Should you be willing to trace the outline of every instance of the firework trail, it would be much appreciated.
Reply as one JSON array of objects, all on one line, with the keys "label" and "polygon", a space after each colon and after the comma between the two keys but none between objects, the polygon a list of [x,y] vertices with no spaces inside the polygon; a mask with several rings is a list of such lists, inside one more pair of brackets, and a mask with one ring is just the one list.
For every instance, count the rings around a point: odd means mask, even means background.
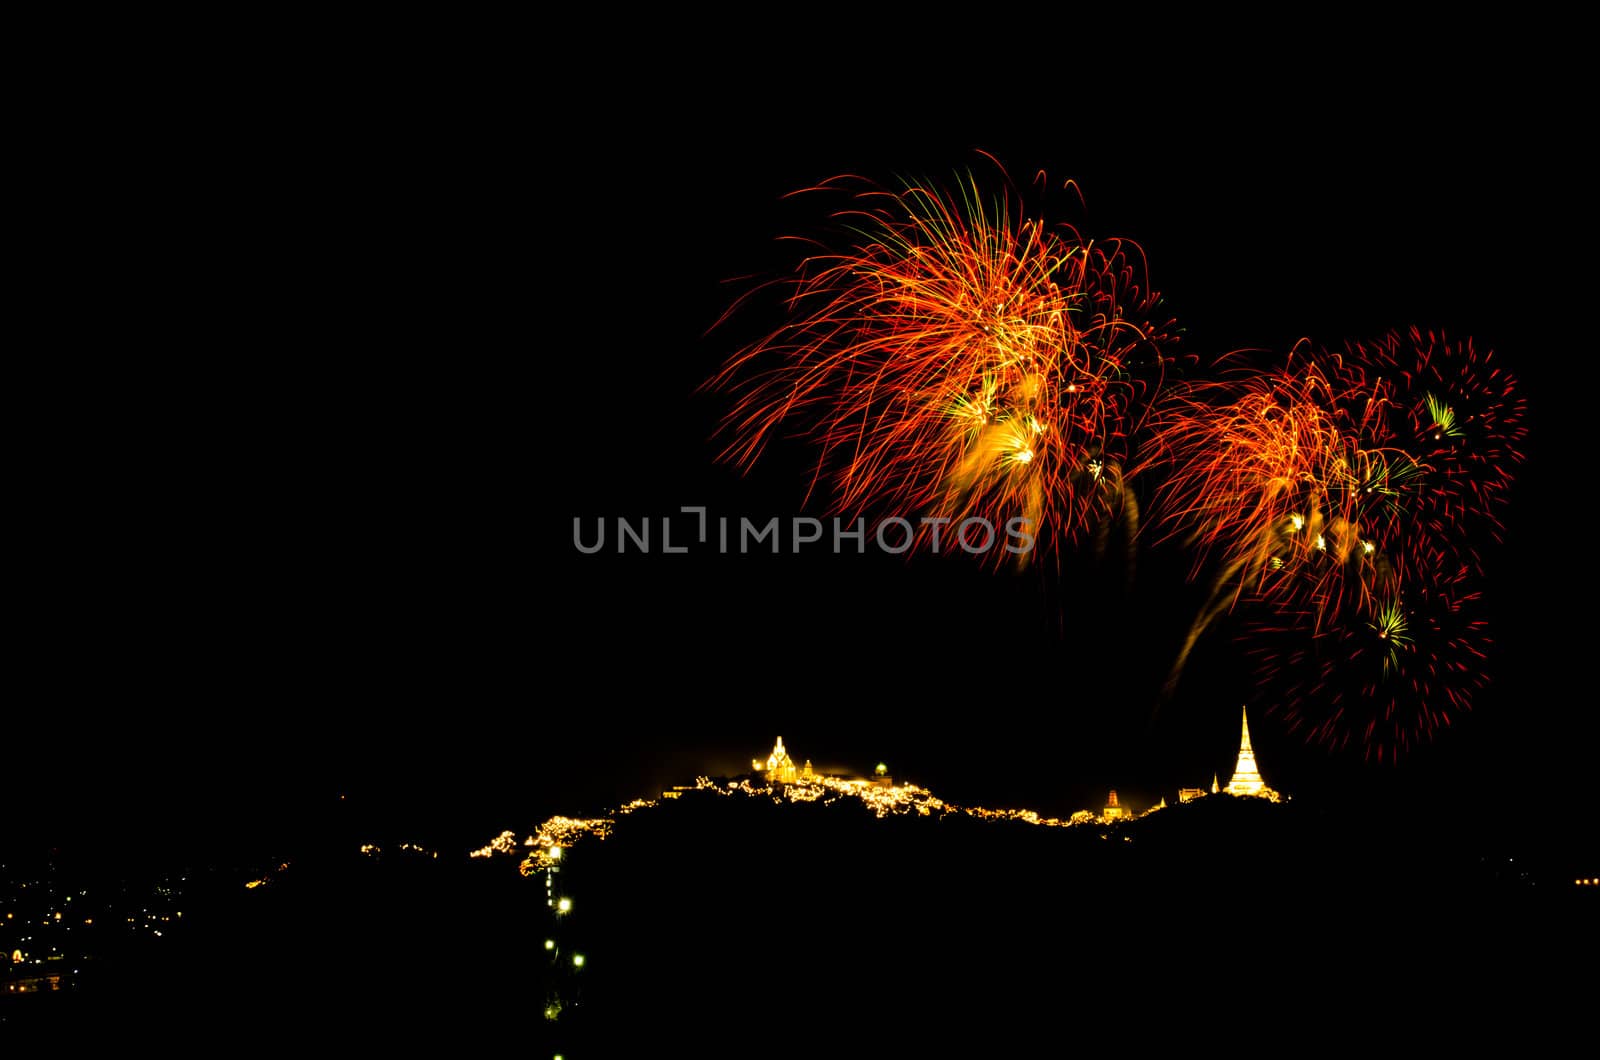
[{"label": "firework trail", "polygon": [[1086,241],[1071,227],[1050,228],[1024,216],[1013,189],[988,202],[970,174],[953,190],[914,185],[893,193],[844,178],[811,190],[853,191],[851,204],[834,217],[845,232],[843,249],[820,249],[779,284],[789,318],[781,328],[736,353],[709,385],[732,392],[736,400],[722,427],[722,458],[747,471],[781,431],[809,437],[818,450],[813,488],[825,481],[830,513],[854,518],[879,513],[917,513],[939,525],[979,516],[1000,527],[1016,517],[1027,519],[1039,543],[1061,546],[1138,515],[1123,480],[1129,437],[1162,370],[1161,344],[1171,339],[1171,322],[1157,318],[1158,297],[1145,286],[1143,253],[1132,243]]}]

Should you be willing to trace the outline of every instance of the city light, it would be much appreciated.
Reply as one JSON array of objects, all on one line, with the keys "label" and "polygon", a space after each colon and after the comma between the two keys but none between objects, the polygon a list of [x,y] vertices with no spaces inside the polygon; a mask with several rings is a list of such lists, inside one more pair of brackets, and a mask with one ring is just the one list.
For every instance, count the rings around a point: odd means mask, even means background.
[{"label": "city light", "polygon": [[[585,837],[603,839],[609,835],[616,817],[657,805],[657,800],[638,799],[617,808],[610,817],[589,818],[552,817],[541,824],[537,833],[524,840],[523,845],[532,849],[519,867],[523,876],[530,876],[539,871],[554,868],[563,855],[563,851]],[[483,849],[473,856],[488,856]]]},{"label": "city light", "polygon": [[502,832],[483,847],[469,852],[469,857],[476,858],[487,858],[497,853],[513,853],[516,845],[515,833],[507,830]]},{"label": "city light", "polygon": [[573,957],[573,963],[574,967],[580,968],[584,966],[586,959],[583,954],[575,954]]},{"label": "city light", "polygon": [[557,912],[563,914],[570,912],[572,905],[571,899],[567,897],[562,897],[557,904]]}]

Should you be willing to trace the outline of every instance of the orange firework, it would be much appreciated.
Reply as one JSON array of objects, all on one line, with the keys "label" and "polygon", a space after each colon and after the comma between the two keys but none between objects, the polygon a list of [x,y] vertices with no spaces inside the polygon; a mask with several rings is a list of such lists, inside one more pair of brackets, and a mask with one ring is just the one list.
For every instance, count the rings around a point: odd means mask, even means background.
[{"label": "orange firework", "polygon": [[1358,741],[1368,755],[1385,761],[1431,735],[1470,705],[1486,640],[1471,576],[1482,570],[1474,544],[1477,527],[1490,527],[1519,455],[1523,408],[1511,379],[1477,356],[1470,341],[1457,346],[1414,330],[1371,345],[1351,344],[1344,355],[1298,348],[1284,368],[1191,385],[1161,403],[1150,462],[1166,465],[1158,498],[1168,533],[1186,535],[1196,554],[1195,572],[1210,564],[1221,571],[1181,650],[1168,684],[1169,693],[1197,639],[1218,616],[1242,601],[1248,605],[1248,651],[1260,661],[1261,684],[1295,729],[1334,748]]},{"label": "orange firework", "polygon": [[[1121,478],[1128,440],[1149,376],[1158,377],[1170,324],[1151,323],[1158,298],[1143,285],[1144,264],[1138,247],[1115,240],[1097,244],[1023,216],[1011,192],[987,206],[970,175],[954,192],[917,185],[898,192],[858,186],[850,207],[834,215],[849,234],[847,248],[812,255],[781,285],[789,318],[782,328],[738,352],[710,384],[734,391],[737,400],[722,429],[728,441],[721,457],[747,470],[779,430],[789,426],[818,445],[817,479],[827,481],[829,512],[854,518],[875,513],[923,516],[920,540],[930,540],[932,528],[978,516],[998,527],[1022,517],[1040,542],[1062,543],[1133,510]],[[838,192],[855,182],[837,180],[823,186]]]},{"label": "orange firework", "polygon": [[1296,605],[1317,616],[1348,596],[1366,602],[1391,579],[1390,553],[1401,533],[1401,501],[1421,474],[1422,466],[1394,445],[1387,426],[1390,390],[1336,356],[1314,357],[1298,350],[1283,368],[1191,385],[1164,401],[1156,418],[1149,463],[1165,465],[1166,476],[1157,496],[1169,535],[1185,535],[1195,552],[1195,572],[1214,559],[1220,572],[1177,658],[1167,686],[1171,691],[1198,637],[1242,596],[1294,598]]},{"label": "orange firework", "polygon": [[1246,623],[1248,651],[1258,662],[1258,687],[1270,695],[1269,709],[1282,712],[1291,729],[1332,748],[1359,745],[1367,757],[1392,762],[1411,745],[1431,738],[1466,710],[1483,681],[1487,632],[1475,583],[1484,566],[1477,545],[1483,529],[1497,537],[1499,510],[1521,454],[1524,406],[1514,380],[1469,340],[1453,343],[1434,333],[1413,329],[1407,334],[1391,333],[1375,344],[1348,344],[1345,359],[1381,380],[1358,435],[1385,474],[1369,475],[1351,499],[1364,518],[1362,541],[1371,540],[1376,562],[1344,567],[1343,593],[1305,591],[1316,570],[1270,562],[1254,594],[1261,604]]},{"label": "orange firework", "polygon": [[1196,572],[1208,559],[1218,559],[1235,597],[1247,588],[1260,588],[1266,575],[1287,572],[1313,600],[1325,603],[1352,588],[1361,594],[1399,529],[1398,506],[1423,467],[1394,444],[1388,429],[1389,389],[1338,358],[1294,356],[1284,368],[1223,381],[1194,383],[1163,404],[1154,432],[1153,459],[1169,466],[1158,496],[1169,534],[1186,534],[1196,550]]}]

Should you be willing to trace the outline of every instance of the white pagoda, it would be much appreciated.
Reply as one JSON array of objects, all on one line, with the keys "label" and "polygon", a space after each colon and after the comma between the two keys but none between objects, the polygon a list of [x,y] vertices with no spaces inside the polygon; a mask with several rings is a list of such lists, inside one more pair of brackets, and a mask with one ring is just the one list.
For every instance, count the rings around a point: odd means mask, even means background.
[{"label": "white pagoda", "polygon": [[1248,725],[1247,710],[1242,710],[1242,723],[1241,744],[1234,773],[1228,785],[1221,789],[1232,795],[1268,798],[1272,801],[1280,801],[1281,797],[1278,792],[1266,785],[1259,772],[1250,740]]}]

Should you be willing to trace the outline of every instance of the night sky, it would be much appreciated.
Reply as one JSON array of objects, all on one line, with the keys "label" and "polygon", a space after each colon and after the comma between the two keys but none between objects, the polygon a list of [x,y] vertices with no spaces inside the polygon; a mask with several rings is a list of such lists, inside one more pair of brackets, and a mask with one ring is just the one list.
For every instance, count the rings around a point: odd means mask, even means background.
[{"label": "night sky", "polygon": [[[1564,86],[1491,73],[1447,79],[1419,66],[1352,90],[1328,68],[1184,69],[1126,90],[1104,79],[1017,101],[997,82],[927,94],[886,79],[821,93],[786,67],[755,81],[745,68],[684,88],[665,59],[640,65],[626,102],[608,107],[578,84],[493,76],[391,92],[350,85],[279,87],[214,112],[185,108],[106,149],[119,176],[81,176],[82,209],[57,266],[84,281],[62,287],[45,426],[21,459],[42,489],[13,516],[37,528],[41,560],[13,553],[48,589],[29,602],[3,752],[16,842],[188,845],[292,831],[345,791],[434,836],[477,838],[747,765],[780,732],[798,757],[857,771],[878,761],[954,800],[1062,813],[1100,804],[1111,786],[1137,806],[1230,771],[1243,702],[1267,781],[1295,795],[1484,827],[1498,837],[1555,834],[1594,805],[1584,473],[1593,331],[1582,249],[1592,242],[1591,200]],[[782,195],[843,172],[880,180],[992,170],[981,148],[1024,185],[1037,169],[1081,185],[1088,209],[1057,193],[1045,200],[1089,234],[1137,239],[1193,355],[1362,340],[1419,324],[1490,346],[1525,386],[1531,437],[1486,579],[1495,649],[1473,714],[1394,768],[1304,745],[1262,710],[1229,627],[1203,638],[1176,697],[1151,718],[1160,683],[1202,598],[1180,549],[1141,538],[1136,572],[1069,556],[1058,571],[991,574],[958,557],[578,555],[572,519],[661,518],[695,503],[732,518],[804,515],[806,449],[783,445],[746,477],[715,463],[711,436],[726,399],[695,390],[730,353],[780,320],[761,306],[706,334],[740,288],[723,281],[787,270],[796,252],[776,237],[817,231],[822,207]]]}]

